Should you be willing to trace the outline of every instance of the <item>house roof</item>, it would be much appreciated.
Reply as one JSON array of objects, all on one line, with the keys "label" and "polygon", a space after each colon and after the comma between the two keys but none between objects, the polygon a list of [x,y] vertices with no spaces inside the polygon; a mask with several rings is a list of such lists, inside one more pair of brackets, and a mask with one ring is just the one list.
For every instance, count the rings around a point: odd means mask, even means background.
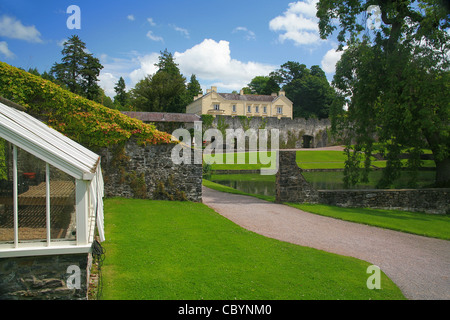
[{"label": "house roof", "polygon": [[174,113],[152,112],[143,112],[127,111],[123,111],[122,113],[132,118],[135,118],[144,122],[190,122],[201,121],[199,116],[195,114],[179,113]]},{"label": "house roof", "polygon": [[248,95],[244,94],[244,95],[228,93],[218,93],[218,95],[219,95],[226,100],[248,101],[268,102],[272,102],[278,98],[278,96],[264,95]]},{"label": "house roof", "polygon": [[[43,123],[30,115],[15,108],[13,104],[8,103],[4,98],[0,102],[0,136],[6,140],[72,176],[77,179],[90,180],[92,179],[99,165],[100,156],[96,154]],[[6,105],[7,103],[13,107]]]}]

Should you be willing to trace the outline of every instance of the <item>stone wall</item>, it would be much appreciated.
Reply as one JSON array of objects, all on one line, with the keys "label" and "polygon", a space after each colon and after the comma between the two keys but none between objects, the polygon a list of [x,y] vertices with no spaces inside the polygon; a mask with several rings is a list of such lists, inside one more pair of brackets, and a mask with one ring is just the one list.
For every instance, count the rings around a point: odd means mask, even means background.
[{"label": "stone wall", "polygon": [[450,214],[450,189],[435,188],[423,189],[380,189],[344,190],[315,190],[304,178],[301,170],[296,163],[296,155],[295,151],[280,151],[279,160],[279,169],[276,180],[276,198],[277,202],[309,203],[317,203],[345,207],[366,207],[384,209],[390,209],[423,212],[433,214]]},{"label": "stone wall", "polygon": [[[0,300],[87,300],[89,272],[92,257],[88,254],[68,254],[66,255],[34,256],[30,257],[0,258]],[[75,279],[75,271],[77,266],[80,269],[79,278]],[[71,285],[70,288],[67,284],[69,280]]]},{"label": "stone wall", "polygon": [[274,117],[253,117],[251,118],[235,116],[227,116],[217,115],[212,122],[212,127],[219,129],[242,129],[245,131],[249,129],[280,129],[280,148],[284,149],[308,147],[313,148],[324,147],[332,143],[332,140],[328,133],[327,129],[331,127],[329,119],[312,119],[296,118],[292,119],[288,118],[283,118],[279,119]]},{"label": "stone wall", "polygon": [[302,169],[297,166],[296,159],[296,151],[279,151],[279,168],[276,177],[276,202],[283,202],[306,203],[317,203],[318,199],[318,193],[306,180],[301,173]]},{"label": "stone wall", "polygon": [[152,145],[144,146],[138,145],[135,141],[131,140],[122,146],[114,146],[100,150],[99,154],[102,156],[102,164],[103,176],[105,185],[104,189],[105,197],[117,197],[155,199],[180,200],[184,200],[200,202],[202,198],[202,164],[195,164],[193,158],[195,153],[191,152],[192,158],[191,164],[174,164],[171,158],[171,153],[174,145]]}]

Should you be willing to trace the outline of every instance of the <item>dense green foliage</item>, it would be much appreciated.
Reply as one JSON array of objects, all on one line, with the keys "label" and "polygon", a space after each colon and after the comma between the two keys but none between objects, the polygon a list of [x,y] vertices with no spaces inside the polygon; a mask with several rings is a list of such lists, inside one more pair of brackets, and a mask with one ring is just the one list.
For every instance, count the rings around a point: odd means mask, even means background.
[{"label": "dense green foliage", "polygon": [[382,273],[381,290],[369,290],[366,285],[368,263],[354,258],[341,256],[268,238],[245,230],[201,203],[123,199],[108,199],[105,203],[105,219],[106,241],[102,244],[108,253],[102,269],[103,279],[103,299],[160,300],[242,300],[275,300],[366,299],[405,299],[393,282]]},{"label": "dense green foliage", "polygon": [[114,98],[114,103],[119,107],[117,108],[122,109],[126,107],[129,102],[129,95],[127,91],[126,93],[126,87],[125,80],[121,76],[114,88],[116,95]]},{"label": "dense green foliage", "polygon": [[296,62],[288,61],[277,70],[271,73],[270,77],[274,79],[285,92],[287,97],[293,102],[293,112],[294,118],[300,117],[305,118],[328,118],[329,113],[329,109],[335,98],[335,94],[334,90],[330,85],[323,70],[318,66],[313,66],[309,69],[303,64]]},{"label": "dense green foliage", "polygon": [[91,100],[97,100],[100,94],[100,86],[97,84],[100,71],[103,67],[100,63],[99,59],[93,56],[93,54],[87,52],[86,44],[75,34],[64,43],[64,47],[62,51],[63,56],[60,63],[55,63],[50,70],[51,75],[55,78],[57,82],[72,92]]},{"label": "dense green foliage", "polygon": [[184,113],[187,105],[193,101],[193,97],[200,93],[201,89],[195,77],[191,77],[191,82],[186,86],[186,78],[181,74],[179,69],[172,54],[166,50],[159,56],[159,62],[154,65],[159,69],[154,75],[148,75],[143,79],[137,83],[131,91],[131,103],[136,110],[151,112],[161,112]]},{"label": "dense green foliage", "polygon": [[290,99],[293,103],[293,114],[294,118],[302,117],[303,118],[328,118],[330,108],[336,97],[334,90],[330,85],[323,70],[318,66],[313,66],[309,69],[303,64],[297,62],[289,61],[284,64],[278,70],[271,72],[269,76],[258,76],[254,77],[247,87],[243,88],[245,94],[253,94],[270,95],[273,93],[278,93],[281,89],[285,91],[286,97]]},{"label": "dense green foliage", "polygon": [[[338,39],[341,43],[341,48],[346,48],[337,66],[333,83],[340,95],[339,103],[334,103],[331,112],[334,132],[340,135],[347,146],[346,183],[350,186],[360,181],[366,181],[370,167],[372,153],[383,153],[388,160],[379,187],[388,187],[399,176],[402,165],[400,153],[410,154],[407,166],[415,174],[411,174],[411,185],[415,183],[418,168],[422,165],[420,158],[423,149],[431,149],[436,165],[436,186],[450,186],[450,74],[449,65],[450,35],[448,31],[450,24],[448,12],[440,0],[416,1],[388,1],[382,0],[366,1],[320,0],[318,7],[320,33],[323,38],[330,36],[334,30],[339,30]],[[368,14],[369,5],[378,7],[380,20],[378,28],[366,24],[366,18],[373,19],[372,14]]]},{"label": "dense green foliage", "polygon": [[124,142],[131,138],[135,138],[139,143],[150,144],[171,143],[171,136],[155,129],[153,125],[145,124],[141,121],[124,115],[119,111],[110,109],[102,105],[74,94],[49,81],[4,63],[0,61],[0,96],[24,106],[30,114],[42,120],[55,129],[72,139],[89,148],[95,148],[104,147]]}]

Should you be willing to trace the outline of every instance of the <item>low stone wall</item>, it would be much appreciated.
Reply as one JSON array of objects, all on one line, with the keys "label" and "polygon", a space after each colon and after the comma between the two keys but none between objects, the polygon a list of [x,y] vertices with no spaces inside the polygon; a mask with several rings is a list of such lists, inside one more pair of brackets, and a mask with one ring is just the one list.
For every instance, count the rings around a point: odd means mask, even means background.
[{"label": "low stone wall", "polygon": [[332,205],[343,207],[364,207],[422,212],[433,214],[450,214],[450,189],[386,189],[382,190],[376,189],[371,189],[367,190],[318,190],[318,203]]},{"label": "low stone wall", "polygon": [[105,197],[119,197],[153,199],[184,200],[200,202],[202,198],[202,164],[194,164],[194,152],[192,152],[191,164],[174,164],[171,158],[172,148],[175,146],[171,144],[142,146],[131,140],[122,146],[114,146],[100,150],[99,154],[102,158],[102,164],[103,176],[105,185],[104,189]]},{"label": "low stone wall", "polygon": [[295,151],[280,151],[279,162],[279,169],[276,180],[276,198],[277,202],[309,203],[316,203],[346,207],[366,207],[384,209],[390,209],[423,212],[433,214],[450,214],[450,189],[435,188],[423,189],[385,189],[337,190],[315,190],[304,178],[296,162],[296,155]]},{"label": "low stone wall", "polygon": [[[88,284],[91,256],[88,254],[70,254],[66,255],[36,256],[28,257],[6,258],[0,258],[0,300],[87,300]],[[74,271],[79,270],[79,276]],[[70,286],[66,285],[69,280]]]}]

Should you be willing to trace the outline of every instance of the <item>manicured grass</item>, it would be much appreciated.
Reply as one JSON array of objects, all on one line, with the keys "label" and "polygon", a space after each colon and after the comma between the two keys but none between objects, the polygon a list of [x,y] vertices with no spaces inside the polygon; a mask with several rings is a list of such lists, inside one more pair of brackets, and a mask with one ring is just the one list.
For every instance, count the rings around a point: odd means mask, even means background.
[{"label": "manicured grass", "polygon": [[[346,157],[345,153],[341,151],[315,150],[309,150],[307,151],[301,150],[296,152],[296,161],[300,168],[305,169],[344,169],[345,165]],[[257,154],[257,152],[246,152],[242,153],[245,163],[241,164],[238,164],[238,153],[234,153],[234,159],[232,163],[228,163],[225,154],[216,154],[217,159],[221,159],[222,163],[223,164],[215,163],[211,165],[211,170],[257,170],[263,167],[267,167],[270,166],[261,164],[257,156],[255,163],[251,163],[249,155],[252,154]],[[382,161],[372,158],[372,166],[375,167],[382,168],[386,167],[386,161]],[[430,160],[423,160],[422,163],[423,167],[435,167],[434,161]],[[204,162],[212,160],[210,155],[204,155]],[[406,168],[407,160],[401,160]],[[270,156],[271,152],[268,152],[268,156]]]},{"label": "manicured grass", "polygon": [[[285,203],[288,205],[295,207],[304,211],[358,223],[394,230],[441,239],[450,240],[450,216],[446,215],[437,215],[414,212],[395,210],[388,210],[365,208],[344,208],[333,206],[314,204],[299,204]],[[202,185],[219,191],[254,196],[263,200],[274,202],[276,197],[265,196],[245,193],[235,189],[217,184],[204,179]]]},{"label": "manicured grass", "polygon": [[308,299],[313,300],[344,299],[349,300],[372,299],[405,299],[393,282],[382,273],[381,290],[369,290],[365,284],[368,278],[367,267],[371,264],[354,258],[340,256],[271,239],[243,229],[201,203],[139,200],[114,198],[105,200],[105,220],[106,240],[103,245],[107,252],[103,267],[103,299],[168,300],[195,300],[199,299],[228,300],[238,299],[251,300],[293,300]]},{"label": "manicured grass", "polygon": [[415,212],[411,212],[395,210],[387,210],[367,208],[345,208],[333,206],[314,204],[296,204],[288,203],[287,205],[309,212],[317,214],[349,221],[390,229],[419,235],[441,239],[450,240],[450,216],[446,215],[434,215]]}]

